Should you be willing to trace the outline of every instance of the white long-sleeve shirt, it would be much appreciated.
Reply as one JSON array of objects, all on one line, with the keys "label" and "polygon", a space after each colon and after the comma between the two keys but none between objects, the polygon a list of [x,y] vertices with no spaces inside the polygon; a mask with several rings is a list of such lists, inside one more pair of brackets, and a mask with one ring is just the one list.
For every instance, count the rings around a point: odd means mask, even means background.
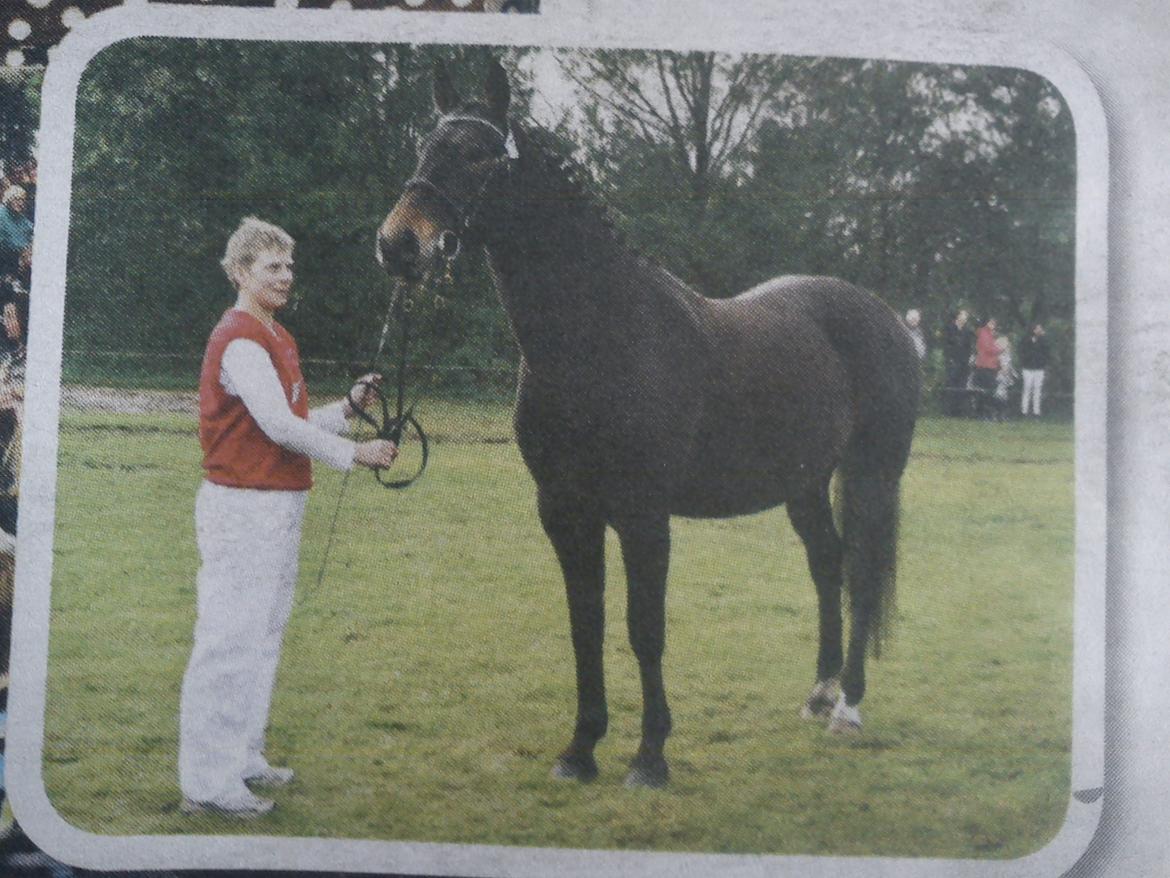
[{"label": "white long-sleeve shirt", "polygon": [[269,439],[292,452],[302,454],[340,470],[353,468],[356,443],[339,435],[349,430],[345,414],[345,400],[311,409],[308,420],[300,419],[290,408],[278,376],[267,351],[259,344],[251,340],[238,338],[228,344],[222,355],[220,381],[226,392],[241,399],[251,416]]}]

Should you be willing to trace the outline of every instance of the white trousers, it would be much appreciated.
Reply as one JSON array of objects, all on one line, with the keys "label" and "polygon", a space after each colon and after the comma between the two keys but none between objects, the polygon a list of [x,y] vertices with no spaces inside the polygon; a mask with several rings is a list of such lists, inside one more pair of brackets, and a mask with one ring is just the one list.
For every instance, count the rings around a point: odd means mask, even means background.
[{"label": "white trousers", "polygon": [[244,778],[263,769],[266,729],[283,636],[291,610],[307,491],[268,491],[232,488],[204,482],[197,495],[195,510],[197,539],[201,560],[197,581],[197,614],[193,648],[182,686],[180,711],[179,778],[183,796],[198,801],[208,801],[246,793]]},{"label": "white trousers", "polygon": [[1021,401],[1021,413],[1027,415],[1029,410],[1029,403],[1031,402],[1033,414],[1039,416],[1041,412],[1041,397],[1045,374],[1045,370],[1040,370],[1022,369],[1023,387]]}]

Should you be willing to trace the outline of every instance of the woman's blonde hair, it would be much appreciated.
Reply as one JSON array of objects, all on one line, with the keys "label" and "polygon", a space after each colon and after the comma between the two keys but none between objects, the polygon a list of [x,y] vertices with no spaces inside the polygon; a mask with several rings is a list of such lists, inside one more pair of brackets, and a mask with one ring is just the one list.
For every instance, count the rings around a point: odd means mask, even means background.
[{"label": "woman's blonde hair", "polygon": [[269,250],[292,252],[295,243],[293,238],[285,231],[279,227],[253,216],[244,218],[228,240],[221,265],[232,284],[237,284],[237,272],[250,267],[262,252]]}]

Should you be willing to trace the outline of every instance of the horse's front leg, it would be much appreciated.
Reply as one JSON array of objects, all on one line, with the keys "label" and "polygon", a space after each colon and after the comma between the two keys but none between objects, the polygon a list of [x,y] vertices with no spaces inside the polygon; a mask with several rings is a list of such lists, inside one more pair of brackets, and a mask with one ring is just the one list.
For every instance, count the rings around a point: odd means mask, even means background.
[{"label": "horse's front leg", "polygon": [[670,546],[669,516],[665,513],[639,512],[617,517],[613,522],[621,543],[628,587],[628,626],[630,642],[639,664],[643,696],[642,742],[632,762],[625,784],[631,787],[663,787],[668,783],[669,769],[663,752],[666,739],[671,732],[671,718],[662,677],[662,660],[665,643],[665,598]]},{"label": "horse's front leg", "polygon": [[597,776],[598,770],[594,755],[595,744],[606,734],[608,721],[603,670],[604,610],[604,547],[605,523],[601,515],[578,495],[563,495],[541,489],[538,499],[540,518],[559,560],[564,577],[576,667],[577,699],[577,719],[572,739],[555,764],[552,773],[555,778],[591,781]]}]

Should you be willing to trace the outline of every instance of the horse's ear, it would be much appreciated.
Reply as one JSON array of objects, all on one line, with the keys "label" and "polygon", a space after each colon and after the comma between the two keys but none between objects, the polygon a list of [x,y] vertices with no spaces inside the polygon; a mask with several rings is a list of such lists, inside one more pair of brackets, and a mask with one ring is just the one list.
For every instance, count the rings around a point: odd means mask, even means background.
[{"label": "horse's ear", "polygon": [[436,61],[434,65],[434,76],[433,95],[436,108],[440,114],[446,114],[451,112],[459,105],[459,97],[445,65],[442,61]]},{"label": "horse's ear", "polygon": [[506,125],[510,99],[510,88],[507,73],[498,60],[493,59],[489,66],[485,87],[485,96],[487,105],[494,118],[502,127]]},{"label": "horse's ear", "polygon": [[518,124],[511,124],[508,129],[509,137],[513,147],[509,157],[516,159],[520,159],[523,163],[529,156],[529,145],[530,139],[526,130]]}]

